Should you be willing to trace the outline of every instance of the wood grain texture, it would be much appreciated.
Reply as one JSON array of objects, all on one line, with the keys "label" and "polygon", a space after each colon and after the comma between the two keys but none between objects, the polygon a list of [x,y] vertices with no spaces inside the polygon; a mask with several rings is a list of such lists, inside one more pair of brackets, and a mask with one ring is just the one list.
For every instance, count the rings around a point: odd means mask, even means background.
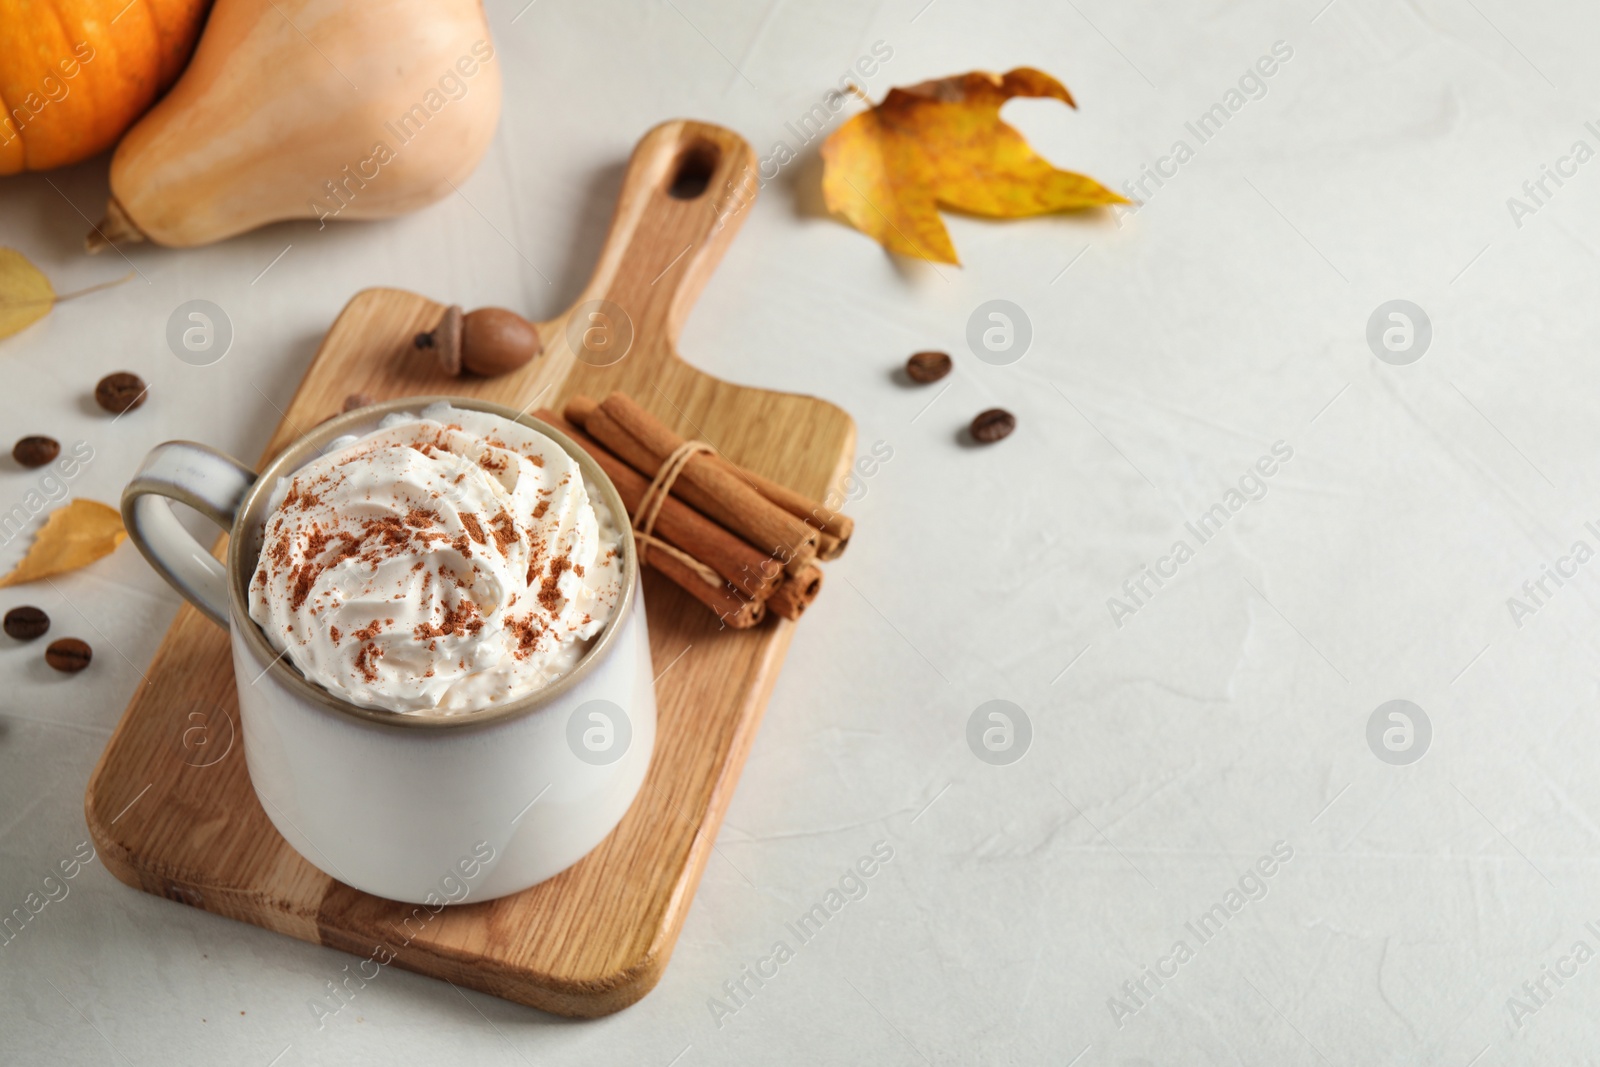
[{"label": "wood grain texture", "polygon": [[[91,777],[86,798],[87,822],[107,867],[130,886],[366,958],[381,944],[399,966],[561,1014],[598,1017],[634,1003],[654,986],[668,961],[796,625],[776,618],[748,632],[728,630],[688,595],[647,570],[644,582],[660,718],[656,752],[641,794],[614,833],[577,865],[543,884],[501,900],[429,911],[363,894],[327,877],[295,853],[273,828],[254,795],[236,738],[237,710],[227,636],[191,607],[182,608]],[[447,378],[411,338],[436,323],[444,307],[412,293],[378,289],[358,293],[335,321],[262,458],[262,463],[340,407],[351,392],[382,398],[439,393],[478,397],[520,408],[559,407],[571,395],[625,390],[681,434],[708,439],[733,461],[819,500],[842,479],[854,448],[854,425],[843,411],[817,399],[726,384],[681,361],[674,344],[691,306],[735,233],[756,190],[753,152],[740,137],[717,126],[674,121],[651,130],[634,151],[608,238],[593,276],[573,310],[539,326],[546,353],[518,372],[493,379]],[[631,320],[633,343],[624,358],[605,367],[576,357],[567,336],[607,325],[585,318],[585,305],[605,300]],[[682,200],[667,191],[685,169],[709,179],[699,196]]]}]

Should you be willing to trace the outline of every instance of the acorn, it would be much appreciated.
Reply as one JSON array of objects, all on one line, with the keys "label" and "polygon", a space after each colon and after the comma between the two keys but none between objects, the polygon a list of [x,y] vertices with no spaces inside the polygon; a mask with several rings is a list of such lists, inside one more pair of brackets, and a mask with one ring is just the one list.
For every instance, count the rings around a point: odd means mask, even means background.
[{"label": "acorn", "polygon": [[417,334],[414,339],[415,348],[436,350],[441,369],[448,375],[457,376],[464,371],[483,376],[496,376],[522,367],[542,352],[542,344],[535,326],[520,315],[504,308],[486,307],[464,314],[460,306],[450,305],[434,330]]}]

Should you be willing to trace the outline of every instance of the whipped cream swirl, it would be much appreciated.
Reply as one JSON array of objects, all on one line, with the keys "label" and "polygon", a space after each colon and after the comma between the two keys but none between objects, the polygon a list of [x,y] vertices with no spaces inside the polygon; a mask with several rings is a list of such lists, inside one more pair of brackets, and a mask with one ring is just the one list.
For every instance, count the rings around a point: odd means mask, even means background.
[{"label": "whipped cream swirl", "polygon": [[576,461],[546,435],[498,416],[439,404],[415,414],[388,415],[375,431],[344,442],[280,481],[265,528],[262,550],[249,589],[250,615],[309,681],[356,705],[406,712],[468,713],[513,701],[546,685],[574,667],[617,607],[623,587],[619,528],[603,502],[590,495]]}]

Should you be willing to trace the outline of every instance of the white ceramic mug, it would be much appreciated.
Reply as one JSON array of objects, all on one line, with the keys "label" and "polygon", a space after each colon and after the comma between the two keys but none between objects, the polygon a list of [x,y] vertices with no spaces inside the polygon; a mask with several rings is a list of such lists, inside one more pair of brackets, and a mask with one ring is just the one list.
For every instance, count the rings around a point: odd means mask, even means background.
[{"label": "white ceramic mug", "polygon": [[[221,452],[190,442],[168,442],[153,449],[123,493],[122,514],[131,538],[152,565],[203,613],[230,631],[247,771],[274,826],[301,855],[331,877],[378,896],[421,904],[476,902],[520,891],[570,867],[615,828],[640,788],[653,752],[656,716],[649,646],[635,544],[624,534],[623,590],[616,613],[572,672],[526,698],[479,713],[453,716],[397,712],[358,707],[309,682],[271,646],[248,612],[247,583],[255,570],[272,487],[340,437],[372,430],[387,413],[417,411],[437,401],[513,419],[552,438],[577,460],[589,489],[618,517],[627,514],[613,484],[586,453],[558,430],[498,405],[465,398],[421,397],[375,404],[327,421],[274,459],[259,475]],[[225,563],[220,563],[182,527],[169,505],[173,499],[189,505],[231,533]]]}]

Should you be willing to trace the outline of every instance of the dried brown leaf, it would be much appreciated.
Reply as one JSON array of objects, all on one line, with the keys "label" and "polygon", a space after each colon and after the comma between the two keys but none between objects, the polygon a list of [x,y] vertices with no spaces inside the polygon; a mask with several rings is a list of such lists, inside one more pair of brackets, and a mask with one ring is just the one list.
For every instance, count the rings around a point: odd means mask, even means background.
[{"label": "dried brown leaf", "polygon": [[1052,98],[1076,107],[1069,93],[1057,79],[1031,68],[1017,68],[1002,76],[978,71],[891,90],[882,103],[842,124],[822,145],[826,206],[893,252],[936,262],[959,263],[937,207],[997,218],[1012,218],[1129,202],[1089,177],[1058,169],[1038,155],[1018,131],[999,120],[1000,107],[1014,97]]},{"label": "dried brown leaf", "polygon": [[104,504],[86,499],[76,499],[52,512],[26,555],[14,570],[0,579],[0,587],[22,584],[78,569],[110,554],[126,536],[119,511]]}]

